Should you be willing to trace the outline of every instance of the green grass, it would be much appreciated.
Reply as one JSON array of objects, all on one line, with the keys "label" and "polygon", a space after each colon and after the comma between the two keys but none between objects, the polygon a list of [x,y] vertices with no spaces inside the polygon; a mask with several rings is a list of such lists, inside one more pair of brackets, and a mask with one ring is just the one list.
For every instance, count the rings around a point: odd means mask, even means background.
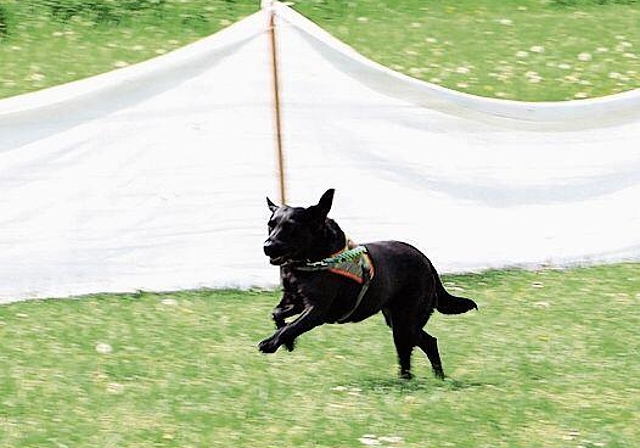
[{"label": "green grass", "polygon": [[[521,0],[517,2],[498,0],[300,0],[292,2],[295,8],[370,58],[411,76],[465,92],[492,97],[533,101],[579,99],[605,95],[640,88],[640,2],[628,0]],[[196,39],[210,34],[255,11],[258,6],[258,0],[147,0],[143,1],[87,0],[0,0],[0,98],[43,88],[137,62],[177,48]]]},{"label": "green grass", "polygon": [[640,409],[640,263],[565,270],[503,271],[444,277],[449,289],[476,299],[481,311],[459,316],[435,315],[427,328],[438,338],[448,379],[442,383],[432,377],[426,357],[414,352],[414,382],[396,380],[396,360],[391,336],[380,315],[360,324],[322,326],[301,337],[294,353],[283,351],[270,356],[258,354],[255,343],[272,333],[269,312],[278,299],[275,292],[199,291],[161,294],[100,295],[74,300],[52,300],[16,303],[0,306],[0,447],[34,447],[362,447],[364,441],[390,447],[622,447],[635,448],[640,438],[637,416]]},{"label": "green grass", "polygon": [[[218,0],[191,0],[143,1],[138,3],[147,4],[147,8],[137,9],[134,1],[96,0],[0,0],[0,21],[4,9],[6,34],[0,36],[0,98],[35,90],[82,78],[128,65],[166,53],[215,32],[256,11],[258,2],[250,1]],[[104,10],[92,8],[94,4],[108,5]],[[62,11],[52,6],[67,6]]]},{"label": "green grass", "polygon": [[[457,90],[484,96],[533,101],[566,100],[601,96],[640,87],[640,3],[619,4],[615,2],[573,1],[574,6],[563,6],[570,2],[535,0],[512,1],[494,0],[427,1],[421,0],[344,2],[337,0],[326,0],[318,2],[296,1],[296,7],[300,12],[315,18],[336,37],[350,43],[363,54],[387,66],[412,76]],[[319,13],[319,5],[325,5],[326,14]]]}]

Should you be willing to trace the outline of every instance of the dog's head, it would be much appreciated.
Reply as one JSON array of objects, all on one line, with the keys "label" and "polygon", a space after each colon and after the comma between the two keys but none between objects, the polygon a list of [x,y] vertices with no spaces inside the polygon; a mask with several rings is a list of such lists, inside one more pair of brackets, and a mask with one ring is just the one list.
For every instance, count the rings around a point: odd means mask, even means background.
[{"label": "dog's head", "polygon": [[270,263],[274,265],[281,265],[288,261],[300,261],[306,259],[317,241],[321,240],[322,232],[327,220],[327,216],[331,208],[335,189],[329,189],[322,196],[317,204],[306,208],[302,207],[277,206],[267,197],[267,203],[272,214],[268,223],[268,231],[269,235],[263,246],[264,252],[270,259]]}]

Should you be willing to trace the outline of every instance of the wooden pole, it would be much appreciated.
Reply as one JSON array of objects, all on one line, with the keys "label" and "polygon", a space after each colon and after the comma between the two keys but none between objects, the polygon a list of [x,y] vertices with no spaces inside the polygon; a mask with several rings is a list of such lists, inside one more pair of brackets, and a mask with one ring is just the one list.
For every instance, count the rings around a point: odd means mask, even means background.
[{"label": "wooden pole", "polygon": [[280,88],[277,46],[275,23],[275,10],[271,7],[269,13],[269,25],[270,43],[272,70],[274,110],[275,129],[276,141],[277,163],[279,182],[280,201],[284,206],[287,202],[286,187],[285,165],[283,148],[282,127],[281,107],[280,100]]}]

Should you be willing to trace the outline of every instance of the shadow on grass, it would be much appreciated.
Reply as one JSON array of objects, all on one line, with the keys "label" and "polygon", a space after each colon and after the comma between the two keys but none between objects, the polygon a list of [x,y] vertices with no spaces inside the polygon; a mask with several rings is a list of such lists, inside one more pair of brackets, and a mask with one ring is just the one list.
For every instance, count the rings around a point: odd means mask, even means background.
[{"label": "shadow on grass", "polygon": [[440,380],[427,378],[415,378],[411,380],[404,380],[397,378],[365,378],[350,382],[349,386],[353,388],[357,388],[363,391],[379,393],[401,393],[399,394],[418,392],[431,392],[435,390],[442,390],[459,391],[487,386],[491,386],[491,384],[479,382],[459,380],[448,377],[444,380]]}]

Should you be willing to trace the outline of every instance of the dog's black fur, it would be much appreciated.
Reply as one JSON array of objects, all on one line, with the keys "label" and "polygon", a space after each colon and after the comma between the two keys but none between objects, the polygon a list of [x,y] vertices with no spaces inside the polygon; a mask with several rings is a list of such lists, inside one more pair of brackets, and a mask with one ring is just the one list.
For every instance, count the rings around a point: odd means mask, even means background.
[{"label": "dog's black fur", "polygon": [[[307,261],[319,261],[345,248],[346,235],[335,222],[327,217],[333,201],[334,190],[330,189],[323,195],[318,204],[307,208],[283,206],[277,206],[267,197],[267,202],[272,215],[269,221],[269,236],[264,245],[264,252],[270,259],[271,264],[280,266],[284,293],[281,301],[272,312],[278,330],[271,336],[259,343],[259,350],[264,353],[274,353],[282,344],[292,351],[297,337],[317,326],[327,323],[335,323],[354,307],[361,286],[354,281],[327,271],[302,271],[295,268]],[[412,350],[417,346],[426,353],[436,377],[445,378],[435,338],[423,330],[434,309],[445,314],[460,314],[478,307],[472,300],[450,295],[444,288],[436,270],[426,256],[410,245],[396,241],[384,241],[365,244],[375,268],[375,274],[361,303],[349,317],[348,322],[359,322],[381,311],[392,330],[400,366],[400,378],[411,379],[410,362]],[[288,324],[284,319],[299,314],[297,318]]]}]

